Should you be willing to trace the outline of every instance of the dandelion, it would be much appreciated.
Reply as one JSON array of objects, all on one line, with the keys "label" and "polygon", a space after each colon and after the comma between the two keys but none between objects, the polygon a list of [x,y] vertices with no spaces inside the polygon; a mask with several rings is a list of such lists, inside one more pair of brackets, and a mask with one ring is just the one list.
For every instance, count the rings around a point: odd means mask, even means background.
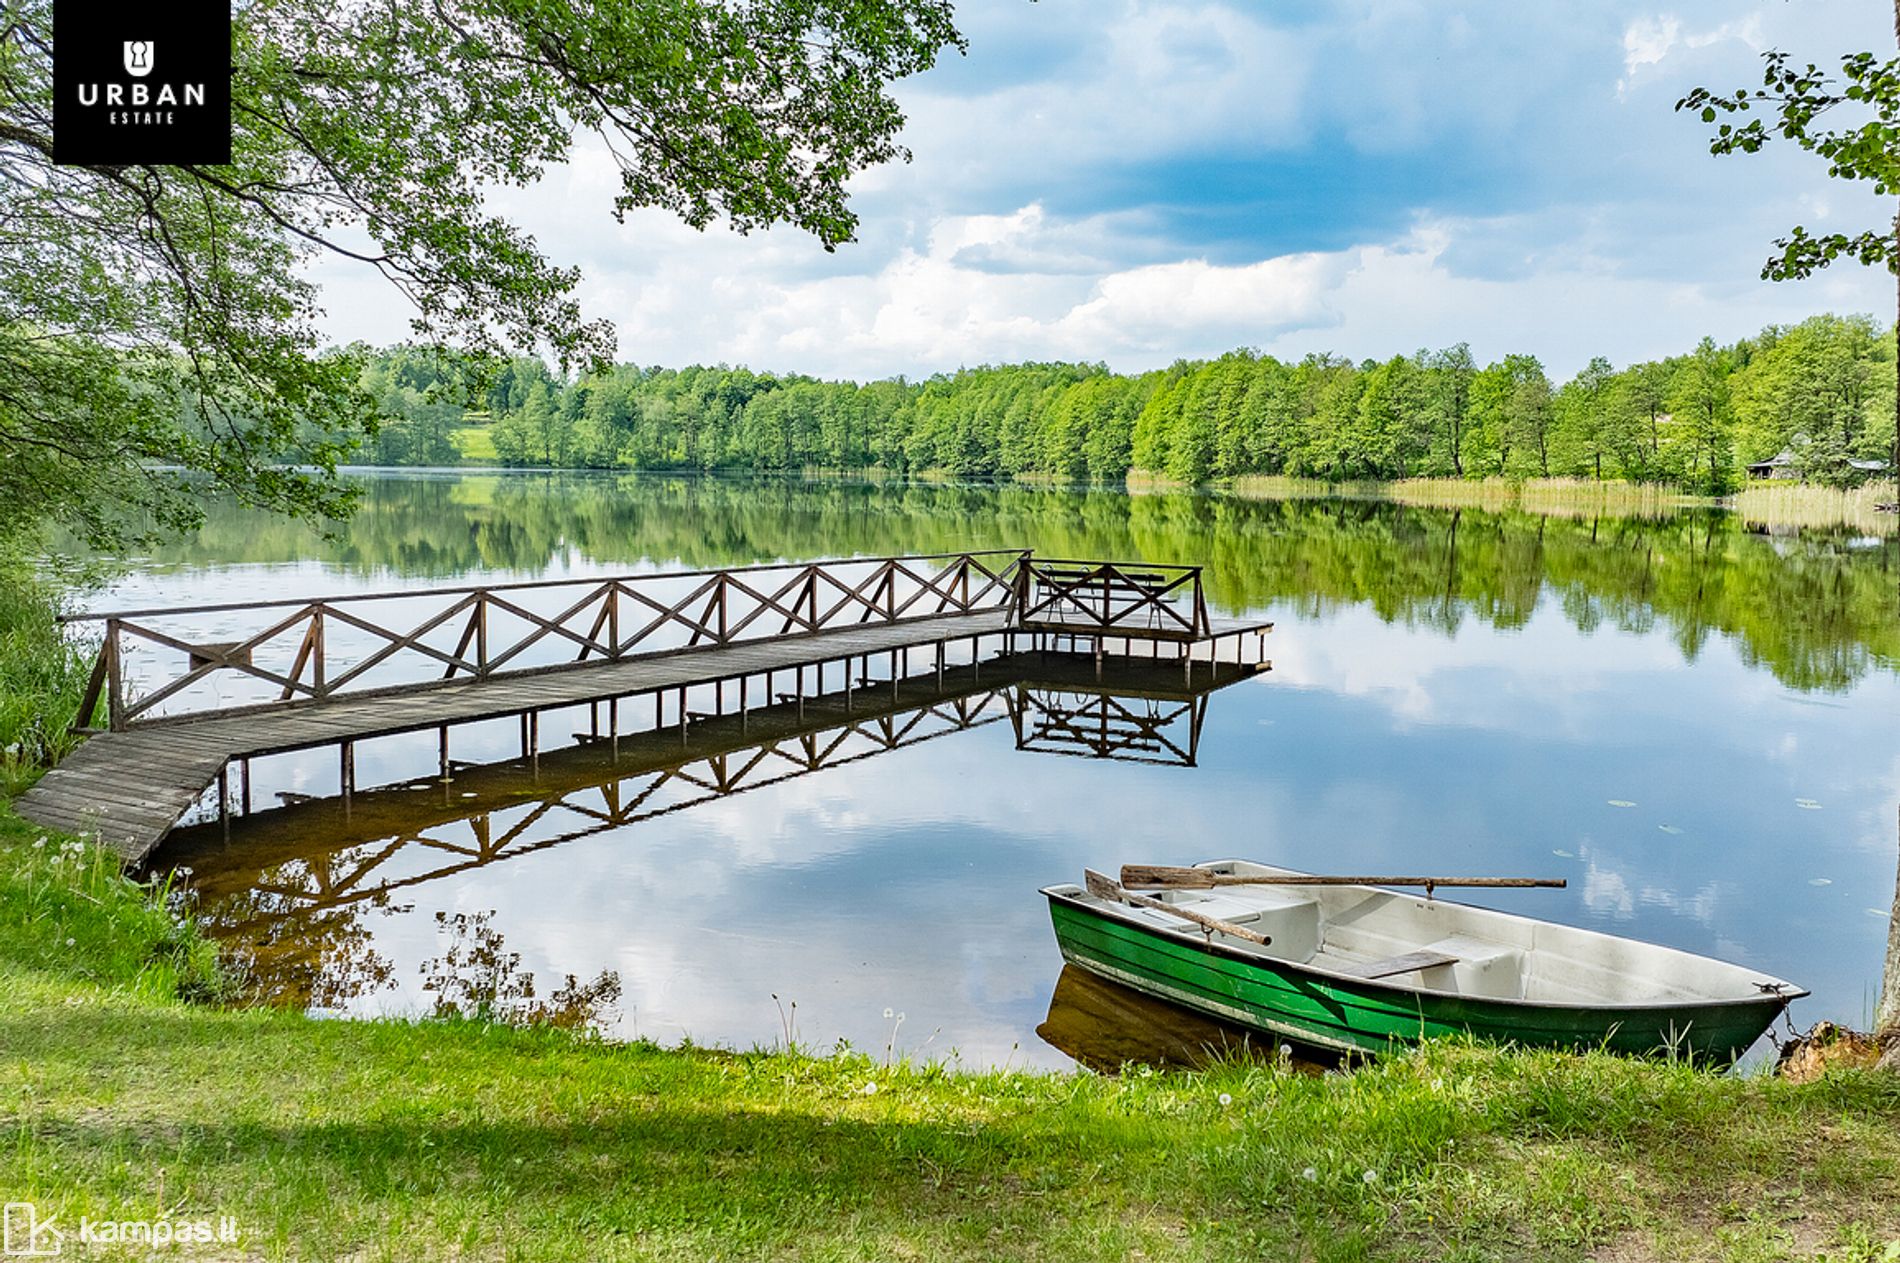
[{"label": "dandelion", "polygon": [[1233,1098],[1229,1093],[1223,1092],[1218,1095],[1218,1102],[1223,1107],[1231,1106]]},{"label": "dandelion", "polygon": [[883,1011],[883,1017],[887,1020],[894,1018],[894,1010],[890,1007],[887,1006]]},{"label": "dandelion", "polygon": [[867,1082],[859,1089],[858,1094],[865,1096],[875,1095],[878,1090],[878,1085],[874,1082]]},{"label": "dandelion", "polygon": [[1367,1169],[1362,1175],[1362,1179],[1364,1183],[1370,1186],[1378,1182],[1379,1176],[1375,1170],[1371,1169]]},{"label": "dandelion", "polygon": [[65,947],[72,948],[76,946],[76,939],[72,937],[68,937],[65,941]]},{"label": "dandelion", "polygon": [[1308,1182],[1316,1182],[1318,1178],[1318,1173],[1315,1167],[1309,1166],[1301,1172],[1301,1178]]},{"label": "dandelion", "polygon": [[43,849],[48,840],[45,836],[40,836],[33,844],[34,849]]}]

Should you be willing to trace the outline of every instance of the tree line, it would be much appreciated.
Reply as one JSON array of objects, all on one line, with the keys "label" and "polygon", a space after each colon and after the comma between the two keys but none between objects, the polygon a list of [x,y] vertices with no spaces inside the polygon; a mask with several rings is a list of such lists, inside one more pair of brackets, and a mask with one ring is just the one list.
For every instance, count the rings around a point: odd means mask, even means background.
[{"label": "tree line", "polygon": [[1720,492],[1737,484],[1747,463],[1790,452],[1799,476],[1836,485],[1865,476],[1852,462],[1879,461],[1893,442],[1893,344],[1871,317],[1822,315],[1722,347],[1707,337],[1685,354],[1618,368],[1600,356],[1559,385],[1532,354],[1513,354],[1481,366],[1465,343],[1379,361],[1315,354],[1291,363],[1249,349],[1129,376],[1097,364],[1035,363],[967,369],[922,380],[829,381],[726,367],[648,368],[627,365],[564,379],[533,357],[480,364],[415,347],[365,350],[362,384],[380,421],[367,453],[383,464],[453,464],[464,458],[457,437],[484,426],[498,461],[512,466],[775,471],[817,468],[984,477],[1041,476],[1110,482],[1138,471],[1188,483],[1255,474],[1342,481],[1419,477],[1616,478]]}]

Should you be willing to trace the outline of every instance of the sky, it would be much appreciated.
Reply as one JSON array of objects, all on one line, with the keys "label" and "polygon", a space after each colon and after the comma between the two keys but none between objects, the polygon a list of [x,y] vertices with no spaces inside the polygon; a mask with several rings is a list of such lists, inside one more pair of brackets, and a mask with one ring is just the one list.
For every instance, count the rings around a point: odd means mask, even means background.
[{"label": "sky", "polygon": [[[1527,352],[1564,378],[1600,354],[1619,365],[1687,350],[1705,333],[1725,342],[1826,310],[1892,317],[1892,281],[1848,263],[1801,283],[1757,279],[1772,242],[1793,226],[1854,232],[1892,218],[1870,195],[1826,178],[1824,163],[1785,144],[1752,156],[1709,156],[1706,125],[1672,107],[1690,88],[1754,86],[1765,49],[1825,63],[1848,51],[1889,49],[1893,31],[1882,4],[1823,0],[1675,4],[1414,0],[1199,3],[1188,0],[964,0],[956,10],[970,49],[897,87],[913,161],[864,172],[851,183],[859,239],[828,256],[813,237],[788,228],[739,236],[719,224],[699,233],[658,210],[612,219],[617,176],[603,149],[588,143],[534,188],[497,193],[493,205],[529,229],[556,262],[581,268],[584,309],[615,324],[619,359],[644,364],[724,363],[861,380],[1032,360],[1083,360],[1134,372],[1250,347],[1288,359],[1325,351],[1363,360],[1468,340],[1481,362]],[[392,343],[408,335],[406,313],[383,284],[340,262],[317,265],[331,337]]]}]

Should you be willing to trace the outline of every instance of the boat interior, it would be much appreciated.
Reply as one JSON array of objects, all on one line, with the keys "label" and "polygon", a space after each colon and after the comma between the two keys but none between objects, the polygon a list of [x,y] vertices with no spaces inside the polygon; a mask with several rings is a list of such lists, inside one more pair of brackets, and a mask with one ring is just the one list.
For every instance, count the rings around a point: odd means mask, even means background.
[{"label": "boat interior", "polygon": [[[1217,932],[1158,909],[1121,905],[1113,911],[1140,924],[1341,975],[1424,991],[1556,1004],[1637,1005],[1753,999],[1779,980],[1746,968],[1662,946],[1425,896],[1360,886],[1281,886],[1268,884],[1147,892],[1150,897],[1271,938],[1269,947]],[[1297,875],[1296,871],[1239,860],[1222,860],[1198,866],[1216,874]]]}]

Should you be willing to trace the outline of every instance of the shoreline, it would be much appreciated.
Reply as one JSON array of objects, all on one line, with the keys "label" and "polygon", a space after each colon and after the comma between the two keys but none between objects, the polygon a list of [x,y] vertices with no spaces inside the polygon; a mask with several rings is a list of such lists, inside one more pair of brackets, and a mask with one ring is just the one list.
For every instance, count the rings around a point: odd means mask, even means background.
[{"label": "shoreline", "polygon": [[[1883,482],[1844,491],[1787,482],[1761,482],[1722,497],[1698,495],[1659,485],[1571,479],[1409,479],[1390,482],[1331,483],[1278,476],[1246,475],[1206,485],[1210,491],[1263,500],[1308,499],[1360,500],[1441,509],[1468,508],[1566,518],[1609,517],[1663,519],[1689,510],[1731,514],[1750,529],[1846,529],[1870,536],[1900,536],[1900,513],[1877,508],[1892,497],[1892,486]],[[1187,490],[1184,485],[1135,470],[1128,477],[1130,494]]]},{"label": "shoreline", "polygon": [[242,1257],[390,1259],[1024,1259],[1445,1258],[1757,1259],[1826,1250],[1831,1258],[1876,1260],[1900,1243],[1900,1075],[1837,1068],[1810,1084],[1610,1056],[1522,1052],[1446,1040],[1341,1074],[1233,1060],[1195,1071],[965,1071],[848,1051],[828,1055],[607,1043],[570,1030],[451,1020],[326,1020],[280,1010],[234,1007],[206,939],[171,913],[165,894],[127,881],[105,853],[27,824],[0,805],[0,1121],[12,1133],[0,1165],[8,1196],[72,1226],[83,1218],[232,1222]]}]

